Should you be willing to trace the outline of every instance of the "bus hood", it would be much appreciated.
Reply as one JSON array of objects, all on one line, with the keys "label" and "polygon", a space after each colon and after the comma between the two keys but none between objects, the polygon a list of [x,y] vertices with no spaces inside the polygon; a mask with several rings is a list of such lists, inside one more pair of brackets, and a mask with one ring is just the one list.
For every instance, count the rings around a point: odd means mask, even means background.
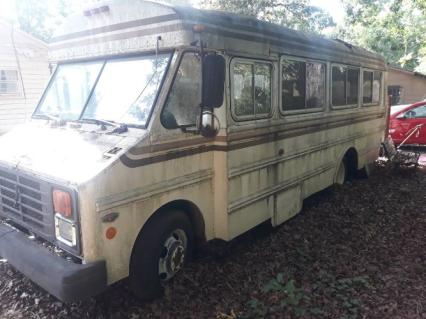
[{"label": "bus hood", "polygon": [[30,123],[18,127],[0,137],[0,163],[64,183],[78,185],[91,179],[112,163],[140,139],[126,135],[106,134],[105,132],[80,130],[64,127],[51,127],[44,123]]}]

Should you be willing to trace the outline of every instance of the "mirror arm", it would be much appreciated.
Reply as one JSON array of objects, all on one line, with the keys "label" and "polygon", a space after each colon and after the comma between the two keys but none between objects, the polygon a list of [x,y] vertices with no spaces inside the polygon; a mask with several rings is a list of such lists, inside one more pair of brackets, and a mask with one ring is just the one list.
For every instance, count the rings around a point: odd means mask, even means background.
[{"label": "mirror arm", "polygon": [[195,127],[197,128],[191,127],[187,127],[181,126],[180,128],[183,133],[190,133],[195,135],[199,135],[200,133],[200,132],[199,128]]}]

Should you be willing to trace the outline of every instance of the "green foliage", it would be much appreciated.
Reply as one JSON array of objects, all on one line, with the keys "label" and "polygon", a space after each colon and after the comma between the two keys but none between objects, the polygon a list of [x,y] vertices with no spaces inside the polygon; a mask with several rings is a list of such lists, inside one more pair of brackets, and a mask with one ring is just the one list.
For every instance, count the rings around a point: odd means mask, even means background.
[{"label": "green foliage", "polygon": [[283,25],[297,30],[314,32],[319,33],[326,27],[334,26],[334,22],[330,15],[329,15],[321,9],[310,5],[310,0],[222,0],[202,0],[202,7],[228,11],[242,15],[254,17],[263,20]]},{"label": "green foliage", "polygon": [[352,318],[354,319],[359,317],[359,311],[361,304],[360,300],[353,296],[357,289],[374,289],[370,284],[368,276],[358,276],[338,279],[328,273],[321,271],[317,282],[313,287],[311,294],[313,299],[325,295],[332,295],[345,313],[345,318]]},{"label": "green foliage", "polygon": [[33,35],[41,40],[48,41],[52,35],[53,31],[60,25],[64,17],[68,15],[70,11],[70,0],[15,0],[16,9],[18,22],[22,30]]},{"label": "green foliage", "polygon": [[[426,8],[426,0],[343,0],[346,12],[345,22],[334,30],[334,35],[347,41],[383,55],[388,62],[411,70],[426,73]],[[298,30],[319,33],[336,25],[330,15],[319,8],[310,5],[310,0],[201,0],[201,7],[228,11],[283,25]],[[21,29],[47,42],[55,29],[72,10],[73,6],[72,0],[15,0],[17,17]],[[190,4],[190,0],[165,0],[173,4]]]},{"label": "green foliage", "polygon": [[[426,72],[426,17],[426,0],[342,0],[346,11],[346,17],[343,24],[335,28],[331,35],[383,55],[389,63],[420,72]],[[335,26],[332,18],[321,9],[311,6],[309,0],[202,0],[202,7],[228,11],[283,25],[297,30],[322,33],[327,29],[330,36],[330,27]]]},{"label": "green foliage", "polygon": [[426,25],[424,22],[426,18],[426,1],[422,0],[344,0],[346,12],[345,24],[339,30],[339,36],[350,42],[383,55],[388,62],[408,69],[413,70],[426,60]]},{"label": "green foliage", "polygon": [[248,317],[251,318],[264,318],[269,313],[287,311],[292,313],[298,317],[302,316],[306,313],[306,309],[301,304],[304,299],[308,299],[305,295],[302,289],[297,288],[293,279],[285,281],[284,274],[280,273],[263,286],[261,290],[264,295],[275,301],[273,306],[271,307],[266,306],[264,302],[255,298],[250,300],[248,304],[251,310],[251,312]]},{"label": "green foliage", "polygon": [[343,318],[358,318],[361,305],[361,301],[355,297],[358,291],[362,289],[373,289],[370,284],[368,276],[358,276],[338,279],[326,272],[320,271],[316,284],[309,290],[309,294],[302,289],[297,287],[294,279],[287,279],[283,273],[279,273],[276,277],[267,282],[261,289],[261,294],[258,298],[254,298],[248,302],[249,312],[241,318],[251,318],[256,319],[278,314],[287,313],[291,314],[296,317],[301,317],[308,315],[318,318],[326,318],[333,310],[324,305],[320,309],[317,305],[322,303],[324,296],[332,296]]}]

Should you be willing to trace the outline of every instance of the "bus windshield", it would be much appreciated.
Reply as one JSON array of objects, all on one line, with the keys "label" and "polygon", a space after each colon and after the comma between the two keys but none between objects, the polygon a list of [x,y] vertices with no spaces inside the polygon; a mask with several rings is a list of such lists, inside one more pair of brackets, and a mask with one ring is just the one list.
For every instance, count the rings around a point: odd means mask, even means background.
[{"label": "bus windshield", "polygon": [[51,82],[39,106],[34,114],[34,117],[54,117],[66,121],[89,120],[100,120],[139,126],[145,126],[166,69],[170,56],[169,54],[161,54],[118,59],[114,59],[80,63],[59,65]]}]

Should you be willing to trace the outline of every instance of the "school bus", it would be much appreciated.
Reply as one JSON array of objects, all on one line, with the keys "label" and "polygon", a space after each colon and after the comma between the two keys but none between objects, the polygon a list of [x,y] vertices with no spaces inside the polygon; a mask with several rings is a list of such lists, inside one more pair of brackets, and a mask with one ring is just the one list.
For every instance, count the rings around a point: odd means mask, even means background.
[{"label": "school bus", "polygon": [[0,137],[0,255],[21,272],[56,297],[67,302],[85,298],[101,292],[111,284],[127,277],[136,296],[146,300],[160,296],[166,283],[177,274],[200,244],[211,239],[230,240],[266,221],[277,227],[300,211],[305,198],[333,184],[341,184],[359,171],[368,172],[368,167],[377,157],[380,144],[384,137],[386,108],[385,95],[386,65],[382,57],[342,41],[322,38],[258,20],[229,13],[166,5],[147,1],[122,0],[95,5],[66,19],[50,43],[50,59],[55,70],[29,122]]}]

